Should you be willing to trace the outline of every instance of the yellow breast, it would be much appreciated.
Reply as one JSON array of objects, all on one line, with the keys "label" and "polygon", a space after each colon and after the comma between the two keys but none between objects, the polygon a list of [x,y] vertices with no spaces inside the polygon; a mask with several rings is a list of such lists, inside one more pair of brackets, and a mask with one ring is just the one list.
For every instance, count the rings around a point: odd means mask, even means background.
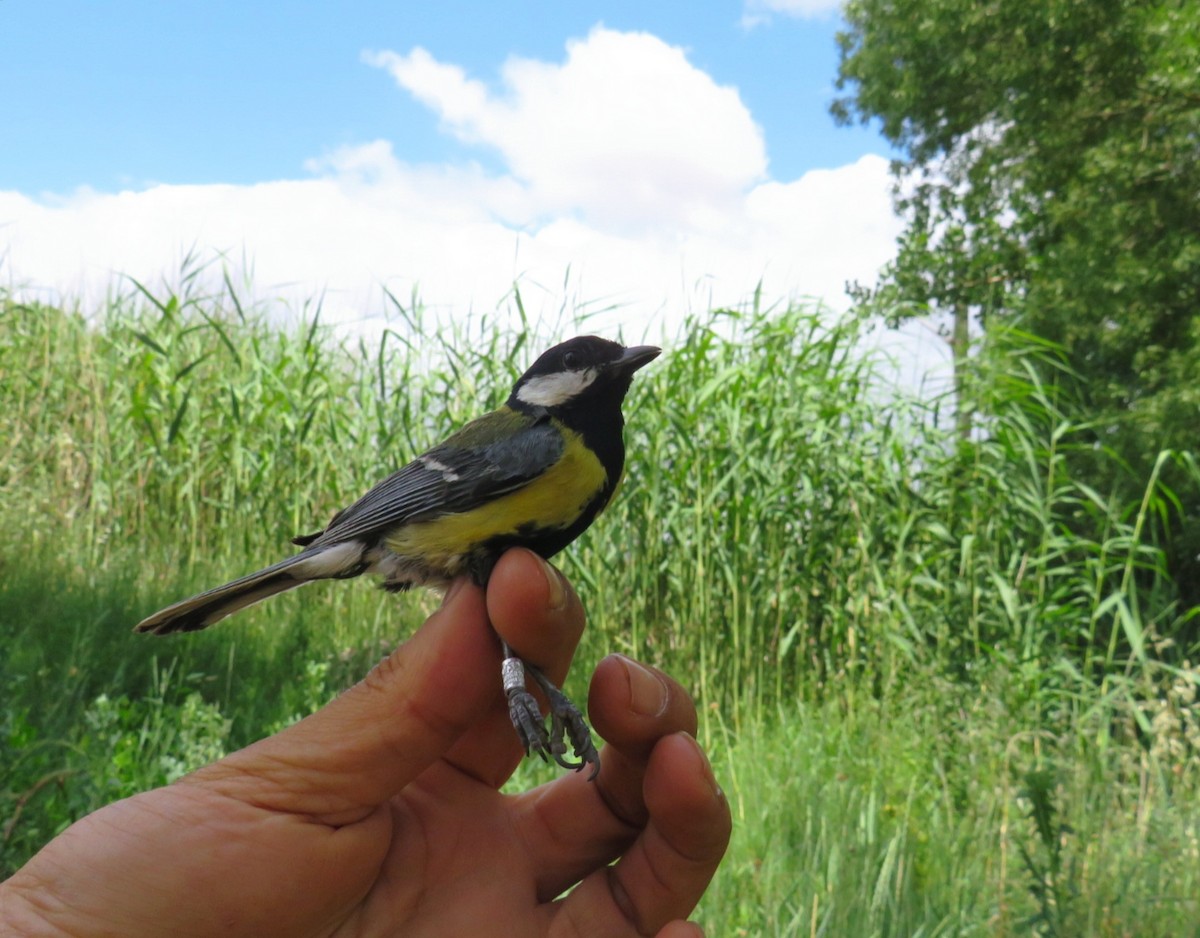
[{"label": "yellow breast", "polygon": [[523,487],[471,510],[407,525],[385,539],[387,548],[403,557],[420,558],[428,563],[453,569],[476,546],[494,538],[541,530],[567,528],[577,520],[591,501],[608,483],[606,470],[577,434],[565,430],[566,446],[562,457],[543,474]]}]

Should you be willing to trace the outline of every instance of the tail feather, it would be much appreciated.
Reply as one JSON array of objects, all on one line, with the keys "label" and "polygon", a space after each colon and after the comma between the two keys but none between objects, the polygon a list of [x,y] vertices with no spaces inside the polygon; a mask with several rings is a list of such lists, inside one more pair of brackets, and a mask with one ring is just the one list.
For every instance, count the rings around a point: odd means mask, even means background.
[{"label": "tail feather", "polygon": [[203,629],[238,611],[279,593],[293,589],[317,579],[342,578],[359,574],[365,569],[362,544],[343,544],[322,550],[300,553],[263,569],[171,605],[157,612],[137,625],[133,631],[158,635]]}]

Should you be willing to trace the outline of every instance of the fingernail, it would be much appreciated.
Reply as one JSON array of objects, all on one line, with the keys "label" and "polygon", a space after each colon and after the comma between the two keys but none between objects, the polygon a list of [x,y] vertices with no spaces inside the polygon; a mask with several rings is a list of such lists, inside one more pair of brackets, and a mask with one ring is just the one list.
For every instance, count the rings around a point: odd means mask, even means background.
[{"label": "fingernail", "polygon": [[691,744],[701,763],[702,774],[714,797],[721,801],[725,800],[725,793],[717,781],[710,762],[703,748],[693,736],[686,731],[680,731],[680,735],[686,738]]},{"label": "fingernail", "polygon": [[542,564],[549,592],[549,605],[552,610],[561,610],[566,605],[566,592],[561,575],[543,559],[539,558]]},{"label": "fingernail", "polygon": [[662,713],[667,705],[667,689],[660,677],[637,662],[623,655],[618,655],[625,667],[630,687],[630,706],[636,714],[648,716],[656,716]]}]

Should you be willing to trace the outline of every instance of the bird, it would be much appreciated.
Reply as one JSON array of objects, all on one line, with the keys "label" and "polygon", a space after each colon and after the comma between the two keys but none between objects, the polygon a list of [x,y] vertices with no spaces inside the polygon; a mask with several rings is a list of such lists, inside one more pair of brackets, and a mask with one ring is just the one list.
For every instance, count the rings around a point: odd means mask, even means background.
[{"label": "bird", "polygon": [[[635,372],[659,356],[659,346],[628,346],[596,336],[579,336],[560,343],[541,354],[516,382],[505,404],[468,424],[388,476],[351,505],[335,513],[323,530],[293,538],[297,553],[257,571],[164,608],[141,621],[133,631],[158,635],[200,630],[265,599],[316,580],[353,578],[368,573],[380,576],[382,588],[399,593],[421,585],[444,591],[455,578],[466,576],[483,587],[503,551],[520,545],[548,560],[579,537],[611,501],[624,473],[623,405]],[[592,780],[599,774],[599,757],[583,714],[538,668],[523,660],[501,639],[501,677],[511,720],[525,751],[578,771],[590,765]],[[551,722],[550,731],[527,684],[527,672],[546,694]],[[567,758],[568,739],[576,761]]]}]

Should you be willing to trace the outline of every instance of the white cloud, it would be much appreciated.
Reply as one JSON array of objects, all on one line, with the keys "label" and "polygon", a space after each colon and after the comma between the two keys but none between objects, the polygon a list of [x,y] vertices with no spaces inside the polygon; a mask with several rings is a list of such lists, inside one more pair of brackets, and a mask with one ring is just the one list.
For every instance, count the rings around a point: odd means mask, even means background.
[{"label": "white cloud", "polygon": [[899,227],[891,212],[886,160],[874,156],[792,181],[770,180],[762,134],[734,89],[720,86],[689,63],[683,52],[647,35],[598,29],[570,45],[561,64],[512,59],[504,67],[500,94],[420,50],[371,54],[402,87],[435,110],[448,130],[468,143],[494,148],[508,170],[493,174],[476,165],[410,165],[385,141],[337,150],[309,163],[310,178],[247,185],[160,186],[117,193],[82,191],[48,200],[0,191],[0,256],[10,280],[95,300],[121,272],[152,283],[173,270],[189,247],[250,257],[259,294],[300,301],[324,290],[326,312],[346,319],[381,311],[381,283],[403,298],[416,286],[425,300],[449,315],[491,310],[519,279],[527,306],[550,317],[566,302],[617,303],[607,322],[624,322],[630,335],[656,331],[686,309],[742,303],[761,278],[768,298],[816,297],[842,308],[846,280],[870,280],[891,254]]},{"label": "white cloud", "polygon": [[768,22],[772,14],[780,14],[796,18],[805,18],[810,19],[830,16],[839,12],[845,0],[746,0],[742,21],[745,26],[750,27]]},{"label": "white cloud", "polygon": [[585,40],[568,42],[566,62],[558,65],[514,57],[502,68],[503,95],[494,98],[480,82],[469,80],[459,68],[438,63],[422,48],[401,56],[391,51],[367,55],[370,63],[386,68],[401,87],[436,111],[447,128],[465,142],[488,145],[499,152],[515,177],[527,187],[533,210],[544,217],[573,212],[604,227],[673,223],[729,206],[750,184],[765,178],[767,163],[762,133],[734,89],[718,86],[709,76],[689,64],[682,51],[646,33],[622,33],[596,27]]}]

